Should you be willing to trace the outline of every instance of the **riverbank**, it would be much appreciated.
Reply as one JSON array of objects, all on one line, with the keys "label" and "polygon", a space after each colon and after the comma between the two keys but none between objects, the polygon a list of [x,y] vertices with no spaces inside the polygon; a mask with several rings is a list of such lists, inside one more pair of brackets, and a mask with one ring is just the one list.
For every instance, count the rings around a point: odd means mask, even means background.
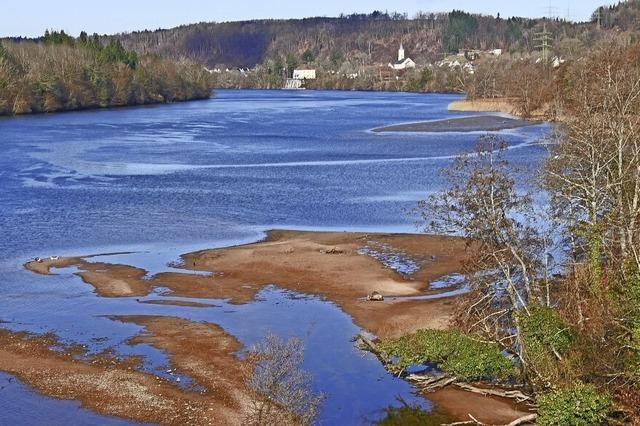
[{"label": "riverbank", "polygon": [[[105,45],[96,40],[76,39],[61,32],[54,31],[40,39],[19,42],[4,40],[0,46],[0,60],[4,62],[3,88],[0,92],[0,116],[22,115],[168,103],[205,99],[211,96],[213,81],[211,75],[194,62],[185,60],[175,61],[152,55],[142,55],[126,50],[118,40]],[[49,81],[45,86],[40,81]],[[76,65],[69,67],[70,62]]]},{"label": "riverbank", "polygon": [[[25,268],[40,274],[55,274],[58,267],[76,267],[78,275],[102,297],[148,296],[156,287],[163,287],[164,296],[193,298],[189,301],[164,298],[152,302],[168,305],[216,308],[209,304],[196,302],[199,299],[226,299],[236,304],[250,303],[262,288],[271,284],[300,293],[318,295],[334,303],[353,318],[356,324],[382,338],[398,337],[423,328],[447,329],[453,317],[455,296],[464,284],[460,281],[442,282],[439,278],[459,272],[466,256],[466,241],[452,237],[403,234],[375,234],[336,232],[311,232],[278,230],[269,232],[265,240],[250,244],[191,253],[182,256],[185,273],[165,272],[150,276],[141,268],[93,261],[92,257],[51,258],[28,262]],[[242,362],[234,355],[242,348],[237,341],[213,324],[201,324],[175,318],[134,316],[111,318],[144,327],[144,333],[129,340],[129,344],[146,343],[168,354],[176,372],[191,378],[216,398],[210,400],[199,394],[206,404],[222,404],[231,416],[241,417],[249,397],[241,377]],[[436,404],[437,409],[458,420],[468,420],[468,413],[488,424],[506,424],[523,415],[524,409],[509,400],[472,394],[456,388],[447,388],[424,396]],[[0,356],[0,370],[8,370],[46,395],[80,400],[86,406],[104,414],[118,415],[143,421],[150,419],[123,415],[123,406],[104,411],[88,392],[58,394],[40,382],[45,374],[34,377],[3,363]],[[35,369],[52,354],[36,359],[14,353],[13,360],[25,357],[21,364]],[[384,301],[367,301],[367,296],[375,292],[384,296]],[[97,381],[102,369],[88,373]],[[190,398],[178,393],[174,398]],[[147,380],[136,375],[132,380]],[[60,367],[69,370],[65,363]]]}]

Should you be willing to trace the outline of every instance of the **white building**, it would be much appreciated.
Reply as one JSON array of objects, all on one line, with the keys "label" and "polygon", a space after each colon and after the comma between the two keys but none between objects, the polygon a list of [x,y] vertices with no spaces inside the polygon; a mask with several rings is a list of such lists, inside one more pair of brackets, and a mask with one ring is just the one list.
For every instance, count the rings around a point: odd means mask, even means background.
[{"label": "white building", "polygon": [[300,80],[311,80],[316,79],[316,70],[314,69],[297,69],[293,71],[293,79]]},{"label": "white building", "polygon": [[406,58],[404,48],[401,42],[398,52],[398,58],[397,62],[388,64],[389,67],[395,70],[404,70],[410,68],[415,68],[416,64],[411,58]]}]

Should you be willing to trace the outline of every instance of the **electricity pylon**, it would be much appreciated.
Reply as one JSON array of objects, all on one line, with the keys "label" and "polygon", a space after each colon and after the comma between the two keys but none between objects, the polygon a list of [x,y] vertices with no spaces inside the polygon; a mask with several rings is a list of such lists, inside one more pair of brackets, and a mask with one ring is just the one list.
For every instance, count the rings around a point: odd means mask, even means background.
[{"label": "electricity pylon", "polygon": [[542,59],[545,65],[549,63],[549,54],[551,46],[551,32],[547,31],[546,26],[546,22],[543,25],[543,31],[539,33],[536,33],[534,39],[538,44],[535,45],[535,47],[542,50]]}]

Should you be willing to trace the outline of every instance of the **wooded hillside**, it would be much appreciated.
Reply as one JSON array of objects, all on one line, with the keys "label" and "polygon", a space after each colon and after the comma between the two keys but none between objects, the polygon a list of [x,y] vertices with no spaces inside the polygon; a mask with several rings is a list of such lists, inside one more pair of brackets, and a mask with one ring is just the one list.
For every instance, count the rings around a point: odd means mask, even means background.
[{"label": "wooded hillside", "polygon": [[[575,39],[587,45],[599,38],[597,30],[597,12],[591,22],[579,24],[556,19],[503,18],[473,14],[455,10],[449,13],[420,13],[410,19],[404,14],[373,13],[348,15],[335,18],[314,18],[291,20],[266,20],[220,23],[201,23],[164,30],[135,32],[116,36],[126,48],[142,54],[151,52],[175,59],[188,58],[212,68],[250,68],[263,63],[268,59],[319,65],[337,70],[345,62],[355,62],[363,65],[390,62],[395,58],[399,42],[403,43],[408,55],[419,63],[441,59],[445,53],[456,52],[460,49],[485,49],[500,48],[509,52],[525,52],[535,50],[535,34],[541,31],[544,24],[553,34],[554,40]],[[619,25],[624,30],[631,29],[639,20],[628,20],[631,12],[638,14],[638,0],[602,10],[602,19],[608,29]]]}]

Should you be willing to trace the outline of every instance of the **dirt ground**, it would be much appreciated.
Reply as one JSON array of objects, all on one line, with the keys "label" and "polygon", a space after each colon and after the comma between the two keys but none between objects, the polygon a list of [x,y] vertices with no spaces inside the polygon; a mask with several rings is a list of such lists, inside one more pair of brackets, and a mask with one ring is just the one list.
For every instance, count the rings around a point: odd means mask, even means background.
[{"label": "dirt ground", "polygon": [[[199,362],[213,370],[220,382],[215,384],[210,380],[202,380],[211,391],[202,393],[183,390],[175,383],[137,370],[140,359],[135,358],[120,360],[105,355],[91,358],[76,359],[79,351],[74,348],[63,351],[55,351],[49,348],[58,342],[47,336],[34,336],[0,330],[0,370],[13,375],[39,392],[50,397],[80,401],[83,406],[103,415],[116,416],[142,422],[182,425],[189,424],[195,425],[240,424],[247,406],[248,392],[239,376],[234,376],[240,364],[231,351],[239,347],[239,343],[231,336],[224,334],[216,325],[186,324],[171,318],[132,318],[126,319],[143,325],[149,320],[157,325],[151,328],[166,326],[180,331],[182,339],[194,337],[207,337],[207,343],[203,344],[204,339],[198,339],[193,345],[204,344],[199,356],[208,358]],[[145,335],[139,339],[161,347],[167,332]],[[174,362],[177,369],[187,371],[196,362],[176,355]],[[223,386],[227,387],[224,393],[218,390]]]},{"label": "dirt ground", "polygon": [[[245,303],[253,300],[260,289],[271,284],[289,290],[326,297],[352,316],[357,324],[383,338],[399,336],[423,328],[445,328],[451,317],[451,300],[367,302],[365,297],[376,290],[385,296],[414,296],[427,293],[429,281],[460,271],[465,255],[465,242],[458,238],[426,235],[396,234],[329,233],[293,231],[271,231],[265,241],[241,246],[203,251],[184,255],[184,268],[189,269],[214,272],[212,276],[169,272],[145,278],[145,271],[129,266],[90,262],[79,257],[26,263],[26,267],[34,272],[48,274],[57,267],[78,266],[78,275],[102,297],[120,297],[145,296],[155,287],[167,288],[176,296],[184,297],[229,299],[233,303]],[[402,253],[416,262],[421,268],[408,277],[388,268],[371,256],[358,254],[358,250],[365,247],[388,253]]]}]

